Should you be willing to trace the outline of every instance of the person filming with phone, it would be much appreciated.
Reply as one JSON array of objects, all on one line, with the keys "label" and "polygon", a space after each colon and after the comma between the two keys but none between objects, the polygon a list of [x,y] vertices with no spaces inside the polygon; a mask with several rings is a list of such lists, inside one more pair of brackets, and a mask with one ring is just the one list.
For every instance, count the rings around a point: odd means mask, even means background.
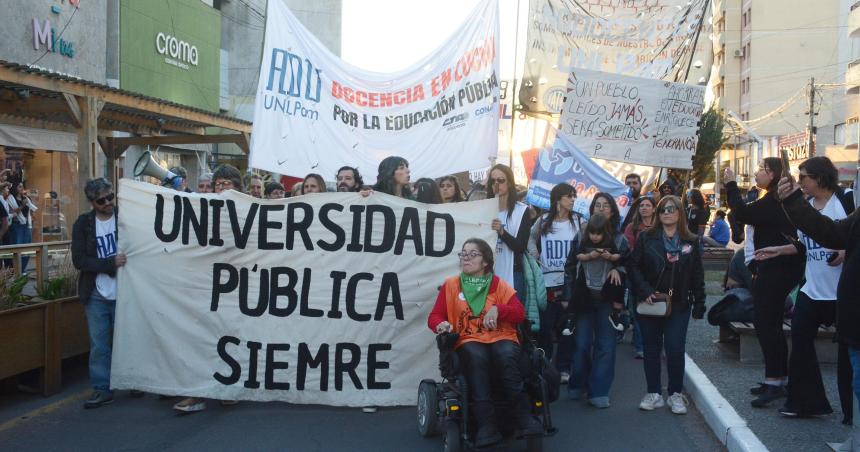
[{"label": "person filming with phone", "polygon": [[[786,396],[785,386],[788,382],[788,349],[783,327],[786,297],[802,278],[805,258],[795,254],[779,256],[764,260],[752,261],[751,268],[755,276],[752,289],[754,309],[754,325],[765,362],[765,381],[750,389],[750,393],[756,397],[751,403],[753,407],[762,408],[776,400]],[[724,178],[728,204],[737,222],[752,226],[746,240],[752,240],[754,252],[768,247],[788,245],[801,246],[797,240],[797,231],[783,212],[776,194],[778,181],[788,172],[780,158],[768,157],[763,160],[754,176],[756,185],[767,193],[747,205],[743,199],[731,168],[725,170]]]}]

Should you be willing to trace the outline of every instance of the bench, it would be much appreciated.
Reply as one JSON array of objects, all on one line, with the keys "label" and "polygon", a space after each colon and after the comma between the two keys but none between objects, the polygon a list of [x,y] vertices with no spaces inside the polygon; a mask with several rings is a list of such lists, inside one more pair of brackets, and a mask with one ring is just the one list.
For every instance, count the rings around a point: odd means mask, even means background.
[{"label": "bench", "polygon": [[[728,325],[720,325],[720,342],[724,343],[737,341],[740,361],[744,363],[758,363],[763,362],[762,353],[753,324],[742,322],[732,322]],[[837,345],[832,341],[836,331],[835,327],[820,326],[814,344],[819,363],[835,364],[837,360]],[[783,320],[783,331],[787,338],[789,350],[791,349],[791,327],[790,320]]]},{"label": "bench", "polygon": [[717,248],[705,247],[703,255],[703,266],[705,270],[726,271],[730,262],[735,254],[734,250],[727,248]]}]

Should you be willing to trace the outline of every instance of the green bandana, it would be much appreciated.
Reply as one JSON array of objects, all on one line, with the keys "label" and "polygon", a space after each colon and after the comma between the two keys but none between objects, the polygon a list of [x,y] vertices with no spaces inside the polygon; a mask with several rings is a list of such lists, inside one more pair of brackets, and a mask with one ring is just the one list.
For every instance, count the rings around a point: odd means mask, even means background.
[{"label": "green bandana", "polygon": [[460,280],[462,292],[474,316],[478,316],[483,312],[493,275],[492,273],[481,276],[474,276],[461,273]]}]

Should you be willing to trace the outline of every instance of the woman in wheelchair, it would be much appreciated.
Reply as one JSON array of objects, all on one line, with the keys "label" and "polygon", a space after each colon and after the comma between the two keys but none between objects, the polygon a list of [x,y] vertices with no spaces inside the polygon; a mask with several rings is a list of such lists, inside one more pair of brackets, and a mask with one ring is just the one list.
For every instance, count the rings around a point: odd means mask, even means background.
[{"label": "woman in wheelchair", "polygon": [[486,242],[480,239],[474,238],[466,240],[459,255],[462,273],[446,280],[440,290],[434,307],[428,319],[428,327],[438,334],[452,331],[460,335],[454,347],[459,357],[461,372],[465,377],[469,388],[470,406],[478,425],[475,437],[475,446],[479,447],[491,445],[502,440],[497,426],[495,409],[491,396],[491,379],[495,380],[512,408],[515,418],[518,437],[543,434],[543,427],[531,414],[529,401],[518,365],[520,347],[516,326],[524,320],[524,309],[513,288],[493,274],[494,259],[492,250]]}]

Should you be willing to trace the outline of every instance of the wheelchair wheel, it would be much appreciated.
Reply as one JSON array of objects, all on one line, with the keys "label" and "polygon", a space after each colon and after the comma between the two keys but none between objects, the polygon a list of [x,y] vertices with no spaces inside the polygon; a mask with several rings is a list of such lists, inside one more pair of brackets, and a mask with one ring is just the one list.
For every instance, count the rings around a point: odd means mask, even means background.
[{"label": "wheelchair wheel", "polygon": [[445,421],[444,442],[443,448],[444,452],[460,452],[462,449],[462,442],[460,426],[458,422],[451,420]]},{"label": "wheelchair wheel", "polygon": [[420,434],[424,437],[430,437],[439,433],[438,399],[436,382],[432,380],[426,379],[421,382],[418,389],[417,410],[417,415],[418,427]]},{"label": "wheelchair wheel", "polygon": [[534,437],[527,438],[527,446],[526,448],[528,452],[542,452],[543,436],[536,436]]}]

